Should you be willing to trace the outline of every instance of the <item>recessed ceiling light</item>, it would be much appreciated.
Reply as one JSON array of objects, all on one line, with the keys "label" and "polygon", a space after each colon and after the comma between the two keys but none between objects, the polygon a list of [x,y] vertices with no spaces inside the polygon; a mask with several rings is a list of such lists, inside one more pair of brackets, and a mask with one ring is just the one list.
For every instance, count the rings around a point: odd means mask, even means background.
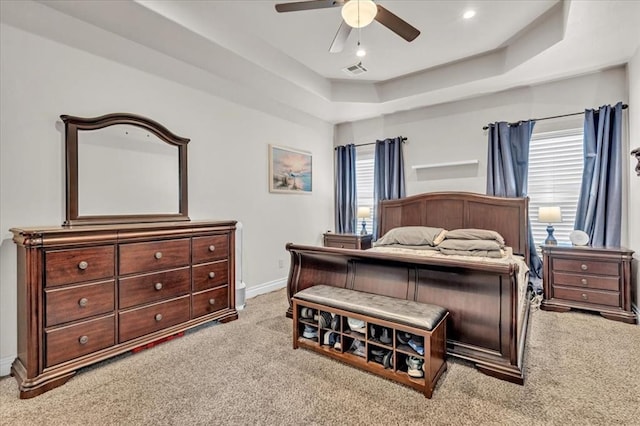
[{"label": "recessed ceiling light", "polygon": [[463,15],[463,18],[466,19],[470,19],[474,17],[476,13],[474,10],[468,9],[470,10],[465,11]]}]

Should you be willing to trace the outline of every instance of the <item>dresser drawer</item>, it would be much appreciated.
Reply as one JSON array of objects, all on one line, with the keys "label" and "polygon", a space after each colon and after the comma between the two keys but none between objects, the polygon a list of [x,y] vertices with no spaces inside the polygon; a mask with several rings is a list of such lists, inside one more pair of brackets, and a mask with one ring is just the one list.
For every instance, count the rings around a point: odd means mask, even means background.
[{"label": "dresser drawer", "polygon": [[554,298],[575,301],[592,304],[612,306],[620,306],[620,294],[617,292],[607,292],[592,290],[560,287],[554,286],[553,293]]},{"label": "dresser drawer", "polygon": [[45,332],[46,346],[46,366],[49,367],[111,346],[115,344],[115,315],[109,315],[109,316],[51,330]]},{"label": "dresser drawer", "polygon": [[228,286],[223,287],[193,295],[193,316],[194,318],[215,312],[228,307],[229,304],[228,299]]},{"label": "dresser drawer", "polygon": [[586,288],[607,290],[614,291],[619,291],[620,287],[620,279],[616,277],[581,274],[580,275],[561,272],[553,272],[553,279],[554,285],[559,285]]},{"label": "dresser drawer", "polygon": [[137,275],[120,279],[118,287],[119,293],[119,305],[120,309],[126,308],[145,303],[153,302],[165,299],[169,299],[189,293],[190,289],[190,267],[183,267],[183,268],[164,272],[141,275]]},{"label": "dresser drawer", "polygon": [[194,264],[201,263],[210,262],[227,258],[229,254],[229,239],[227,234],[222,235],[213,235],[193,238],[192,245],[192,256]]},{"label": "dresser drawer", "polygon": [[193,291],[195,292],[204,290],[221,285],[228,284],[228,260],[195,266],[194,265],[192,270],[193,278]]},{"label": "dresser drawer", "polygon": [[114,266],[115,250],[113,245],[108,246],[90,247],[84,248],[61,250],[53,250],[45,252],[45,286],[48,287],[73,283],[103,279],[113,277],[115,272]]},{"label": "dresser drawer", "polygon": [[581,273],[597,274],[602,275],[619,276],[619,263],[615,262],[611,262],[587,260],[569,259],[554,258],[552,268],[555,271],[563,271]]},{"label": "dresser drawer", "polygon": [[190,296],[187,295],[177,299],[119,313],[119,341],[123,342],[187,321],[190,319]]},{"label": "dresser drawer", "polygon": [[45,290],[45,305],[46,327],[52,326],[110,312],[114,310],[114,280],[109,281],[82,285],[78,285],[71,287],[57,288]]},{"label": "dresser drawer", "polygon": [[142,272],[156,271],[189,265],[190,261],[190,239],[180,239],[178,240],[169,240],[139,243],[130,243],[120,245],[119,264],[119,274],[123,275]]}]

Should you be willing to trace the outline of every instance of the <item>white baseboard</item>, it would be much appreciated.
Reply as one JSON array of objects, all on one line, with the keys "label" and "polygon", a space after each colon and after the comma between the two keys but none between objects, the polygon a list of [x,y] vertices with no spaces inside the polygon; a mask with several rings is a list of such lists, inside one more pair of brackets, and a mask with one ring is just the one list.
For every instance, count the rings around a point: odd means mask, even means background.
[{"label": "white baseboard", "polygon": [[0,359],[0,377],[2,377],[10,375],[11,364],[16,357],[16,355],[12,355]]},{"label": "white baseboard", "polygon": [[278,290],[286,287],[287,282],[287,278],[283,278],[264,283],[249,287],[246,290],[246,300],[257,296],[263,294]]}]

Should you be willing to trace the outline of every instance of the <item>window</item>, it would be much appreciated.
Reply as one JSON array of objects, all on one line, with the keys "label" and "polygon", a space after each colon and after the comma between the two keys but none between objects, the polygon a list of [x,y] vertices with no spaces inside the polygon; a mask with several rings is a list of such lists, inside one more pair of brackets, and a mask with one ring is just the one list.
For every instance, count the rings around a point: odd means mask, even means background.
[{"label": "window", "polygon": [[567,130],[533,134],[530,145],[528,178],[529,214],[533,236],[536,246],[543,244],[547,236],[546,228],[549,224],[538,222],[538,207],[560,206],[562,215],[562,222],[552,224],[554,228],[554,236],[559,243],[569,243],[569,233],[573,230],[582,178],[583,162],[583,129],[571,129]]},{"label": "window", "polygon": [[[371,216],[365,220],[367,233],[372,233],[373,229],[374,211],[374,164],[375,144],[356,146],[356,175],[357,207],[370,207]],[[360,233],[362,226],[362,219],[357,219],[356,233]]]}]

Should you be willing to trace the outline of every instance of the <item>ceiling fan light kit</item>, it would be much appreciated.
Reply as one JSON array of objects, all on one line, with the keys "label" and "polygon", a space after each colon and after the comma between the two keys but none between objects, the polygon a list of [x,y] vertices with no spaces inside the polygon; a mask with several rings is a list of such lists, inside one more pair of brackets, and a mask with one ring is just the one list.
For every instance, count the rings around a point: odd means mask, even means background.
[{"label": "ceiling fan light kit", "polygon": [[370,24],[374,20],[386,27],[408,42],[413,41],[420,33],[420,31],[402,19],[391,12],[383,6],[375,3],[371,0],[305,0],[301,1],[275,4],[275,8],[278,13],[332,8],[342,6],[341,13],[343,19],[330,47],[329,52],[334,53],[341,52],[350,33],[353,28],[360,28]]},{"label": "ceiling fan light kit", "polygon": [[374,19],[377,13],[377,7],[372,0],[350,0],[343,5],[341,12],[342,17],[348,25],[354,28],[361,28],[370,24]]}]

